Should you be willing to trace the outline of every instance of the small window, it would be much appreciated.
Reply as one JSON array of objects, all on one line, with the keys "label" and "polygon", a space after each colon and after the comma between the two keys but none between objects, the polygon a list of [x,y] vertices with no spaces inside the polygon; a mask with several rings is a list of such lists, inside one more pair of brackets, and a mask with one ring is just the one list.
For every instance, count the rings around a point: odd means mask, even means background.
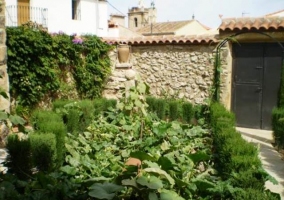
[{"label": "small window", "polygon": [[134,26],[137,27],[138,27],[138,19],[136,18],[134,18],[134,24],[135,22]]},{"label": "small window", "polygon": [[72,0],[72,19],[75,20],[79,20],[81,19],[80,4],[80,0]]}]

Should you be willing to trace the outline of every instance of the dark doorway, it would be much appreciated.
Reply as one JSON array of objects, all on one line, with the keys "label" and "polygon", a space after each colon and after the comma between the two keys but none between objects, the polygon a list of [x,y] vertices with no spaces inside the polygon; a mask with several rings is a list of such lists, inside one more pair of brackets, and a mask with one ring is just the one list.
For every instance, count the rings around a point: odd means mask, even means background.
[{"label": "dark doorway", "polygon": [[236,116],[237,126],[261,129],[271,129],[271,113],[273,108],[277,105],[280,83],[282,60],[282,50],[278,43],[256,43],[252,44],[242,43],[240,44],[233,44],[233,53],[232,100],[232,109]]}]

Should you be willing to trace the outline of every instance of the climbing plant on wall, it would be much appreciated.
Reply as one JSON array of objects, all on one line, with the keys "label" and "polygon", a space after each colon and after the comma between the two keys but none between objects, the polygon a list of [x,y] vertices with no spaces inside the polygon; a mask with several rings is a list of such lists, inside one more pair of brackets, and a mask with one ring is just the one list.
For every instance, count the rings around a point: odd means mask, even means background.
[{"label": "climbing plant on wall", "polygon": [[45,30],[37,26],[27,24],[19,27],[7,27],[8,68],[8,72],[10,81],[10,91],[12,98],[16,99],[20,105],[27,106],[34,106],[46,96],[55,97],[61,84],[63,84],[66,78],[66,73],[69,72],[73,75],[78,93],[81,98],[92,98],[101,96],[102,88],[106,78],[110,72],[110,61],[107,53],[113,47],[101,41],[97,36],[86,35],[81,38],[76,36],[70,36],[63,33],[50,34]]}]

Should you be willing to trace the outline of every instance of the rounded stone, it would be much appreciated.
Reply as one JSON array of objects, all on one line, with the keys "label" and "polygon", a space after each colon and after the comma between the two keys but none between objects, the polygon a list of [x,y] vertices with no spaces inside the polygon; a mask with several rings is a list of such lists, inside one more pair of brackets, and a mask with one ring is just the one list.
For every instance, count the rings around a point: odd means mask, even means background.
[{"label": "rounded stone", "polygon": [[136,75],[136,72],[134,70],[130,69],[126,71],[125,74],[126,79],[131,80],[135,79]]}]

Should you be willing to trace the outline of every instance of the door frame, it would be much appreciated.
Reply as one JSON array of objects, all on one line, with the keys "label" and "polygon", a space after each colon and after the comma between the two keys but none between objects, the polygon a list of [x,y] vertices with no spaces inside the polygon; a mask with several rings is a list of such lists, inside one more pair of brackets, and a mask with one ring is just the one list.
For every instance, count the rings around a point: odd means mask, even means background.
[{"label": "door frame", "polygon": [[[214,68],[214,72],[213,87],[214,89],[212,93],[212,100],[217,102],[223,102],[225,107],[230,110],[232,110],[232,106],[234,105],[231,104],[232,98],[232,73],[231,75],[233,68],[233,62],[226,66],[230,66],[229,71],[227,78],[222,77],[221,74],[222,68],[224,67],[221,63],[221,55],[223,56],[224,55],[222,51],[222,50],[227,43],[229,43],[229,45],[227,49],[230,53],[231,51],[231,46],[229,42],[238,42],[237,40],[237,36],[244,34],[258,34],[264,36],[263,39],[258,40],[259,43],[270,42],[268,41],[278,44],[281,49],[282,60],[282,64],[284,65],[284,44],[282,44],[274,37],[265,32],[262,32],[258,30],[250,30],[246,31],[241,31],[228,36],[228,34],[226,34],[227,36],[222,40],[221,40],[217,46],[214,51],[215,56]],[[222,93],[222,101],[221,100],[220,96],[221,92],[221,84],[225,81],[229,87],[222,88],[222,92],[223,92],[225,88],[225,93]],[[280,83],[280,91],[284,90],[283,84],[284,80],[284,78],[281,78]],[[282,66],[281,67],[281,77],[284,77],[284,66]],[[279,102],[284,96],[280,98],[281,93],[278,93],[278,103],[277,101],[278,106],[280,102]],[[245,40],[245,42],[248,42],[253,43],[257,41],[255,41]],[[240,39],[241,42],[244,39]],[[284,104],[284,100],[283,98],[283,102]],[[264,39],[267,38],[269,39]]]}]

